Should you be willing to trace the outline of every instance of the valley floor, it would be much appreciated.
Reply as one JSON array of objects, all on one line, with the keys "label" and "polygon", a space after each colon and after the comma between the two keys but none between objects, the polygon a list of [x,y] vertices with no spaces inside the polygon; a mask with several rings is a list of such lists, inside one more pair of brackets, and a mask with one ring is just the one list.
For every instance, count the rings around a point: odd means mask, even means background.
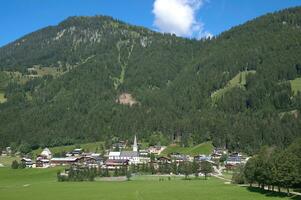
[{"label": "valley floor", "polygon": [[19,199],[26,200],[28,199],[33,200],[52,200],[56,199],[67,200],[99,200],[103,199],[116,200],[138,199],[151,200],[155,199],[160,200],[182,200],[186,199],[193,200],[201,199],[208,200],[271,200],[281,199],[283,200],[292,199],[299,199],[295,197],[289,198],[285,196],[280,196],[276,193],[266,193],[260,192],[256,189],[250,189],[247,187],[239,187],[235,185],[225,184],[223,180],[212,178],[208,180],[184,180],[177,178],[169,180],[166,177],[164,181],[159,181],[159,177],[154,176],[150,178],[141,176],[132,178],[134,180],[128,181],[108,182],[104,181],[86,182],[57,182],[56,173],[60,168],[42,169],[26,169],[14,170],[7,168],[0,168],[0,199],[11,200],[15,200]]}]

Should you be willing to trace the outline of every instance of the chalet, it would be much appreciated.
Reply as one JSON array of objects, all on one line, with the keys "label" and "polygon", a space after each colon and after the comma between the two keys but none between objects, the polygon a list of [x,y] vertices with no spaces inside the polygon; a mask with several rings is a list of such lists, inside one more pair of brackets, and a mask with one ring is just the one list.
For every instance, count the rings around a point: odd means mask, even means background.
[{"label": "chalet", "polygon": [[211,154],[211,158],[217,160],[219,160],[222,156],[224,154],[222,154],[215,152]]},{"label": "chalet", "polygon": [[52,158],[50,161],[51,166],[67,165],[73,165],[79,163],[80,159],[79,157],[67,157],[65,158]]},{"label": "chalet", "polygon": [[28,158],[22,158],[21,161],[21,163],[25,165],[26,167],[31,168],[33,164],[32,160]]},{"label": "chalet", "polygon": [[210,161],[211,160],[211,156],[207,156],[202,154],[203,155],[200,155],[194,156],[194,160],[197,162],[206,161]]},{"label": "chalet", "polygon": [[36,160],[36,167],[39,168],[46,168],[50,167],[50,161],[51,160],[47,159],[40,158]]},{"label": "chalet", "polygon": [[105,167],[109,169],[113,169],[118,168],[125,166],[128,166],[129,164],[129,160],[125,160],[121,159],[116,160],[108,159],[105,163]]},{"label": "chalet", "polygon": [[247,158],[238,153],[234,152],[236,153],[232,153],[230,154],[225,162],[225,164],[232,165],[237,166],[235,165],[245,164],[246,162],[249,158]]},{"label": "chalet", "polygon": [[39,156],[45,159],[51,159],[52,158],[52,154],[50,150],[48,148],[44,148],[44,149]]},{"label": "chalet", "polygon": [[162,164],[164,164],[171,163],[171,159],[167,157],[163,156],[157,158],[157,163]]},{"label": "chalet", "polygon": [[223,154],[227,154],[228,152],[228,150],[224,148],[215,148],[213,153],[219,154],[222,155]]},{"label": "chalet", "polygon": [[139,150],[139,156],[142,157],[148,157],[149,154],[148,150]]},{"label": "chalet", "polygon": [[148,148],[148,152],[151,154],[153,154],[157,155],[161,154],[161,152],[167,147],[163,146],[155,145],[157,146],[151,146]]},{"label": "chalet", "polygon": [[76,148],[78,149],[75,149],[70,153],[74,156],[80,156],[83,152],[84,151],[80,148]]},{"label": "chalet", "polygon": [[83,150],[81,148],[77,148],[77,149],[72,150],[74,151],[68,152],[66,153],[66,157],[78,157],[82,155],[83,154]]},{"label": "chalet", "polygon": [[182,154],[178,153],[174,153],[170,154],[171,161],[172,160],[176,162],[183,162],[190,161],[190,157],[187,155]]}]

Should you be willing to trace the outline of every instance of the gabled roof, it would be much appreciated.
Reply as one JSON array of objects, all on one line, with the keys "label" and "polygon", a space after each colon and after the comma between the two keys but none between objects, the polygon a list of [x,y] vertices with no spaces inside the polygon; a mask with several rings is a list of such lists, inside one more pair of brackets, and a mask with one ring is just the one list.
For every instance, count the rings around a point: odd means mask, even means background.
[{"label": "gabled roof", "polygon": [[105,162],[106,165],[110,165],[123,164],[127,164],[128,162],[128,160],[122,159],[117,160],[109,159]]},{"label": "gabled roof", "polygon": [[41,153],[41,155],[51,155],[52,154],[50,150],[48,148],[44,148],[44,149]]},{"label": "gabled roof", "polygon": [[120,153],[120,157],[138,157],[138,152],[136,151],[123,151]]},{"label": "gabled roof", "polygon": [[120,156],[120,152],[110,152],[109,155],[109,157],[113,156],[118,157],[116,156]]},{"label": "gabled roof", "polygon": [[64,158],[52,158],[51,161],[56,161],[69,162],[73,162],[78,160],[78,157],[68,157]]},{"label": "gabled roof", "polygon": [[30,162],[32,162],[32,160],[28,158],[22,158],[21,161]]}]

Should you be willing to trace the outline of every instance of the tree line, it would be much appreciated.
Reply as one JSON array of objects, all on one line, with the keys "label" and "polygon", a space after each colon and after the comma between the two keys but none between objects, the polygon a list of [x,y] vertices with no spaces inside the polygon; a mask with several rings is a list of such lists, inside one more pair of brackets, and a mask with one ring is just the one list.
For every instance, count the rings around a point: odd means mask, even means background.
[{"label": "tree line", "polygon": [[200,162],[182,162],[178,163],[174,162],[170,163],[162,163],[155,167],[153,163],[146,163],[138,165],[134,165],[134,164],[127,166],[116,167],[112,169],[107,168],[84,167],[80,167],[72,166],[68,169],[65,169],[65,174],[60,171],[57,172],[57,177],[58,181],[62,182],[67,181],[93,181],[97,177],[114,177],[125,176],[129,179],[131,176],[131,174],[153,174],[184,175],[185,179],[189,179],[189,176],[193,174],[197,178],[199,177],[199,173],[202,173],[207,180],[208,175],[213,172],[213,168],[211,163],[204,161]]},{"label": "tree line", "polygon": [[300,188],[301,186],[301,138],[292,144],[287,148],[283,150],[280,150],[274,147],[262,147],[258,154],[249,159],[244,167],[240,168],[240,173],[237,173],[233,178],[234,182],[239,183],[249,183],[251,188],[256,184],[262,189],[266,189],[274,191],[276,187],[280,193],[281,188],[286,188],[288,195],[291,188]]}]

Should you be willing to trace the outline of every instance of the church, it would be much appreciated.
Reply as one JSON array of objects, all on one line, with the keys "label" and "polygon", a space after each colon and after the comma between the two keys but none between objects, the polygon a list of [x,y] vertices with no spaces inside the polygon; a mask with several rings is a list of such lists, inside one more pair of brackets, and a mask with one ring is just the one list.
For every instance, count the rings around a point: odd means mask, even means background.
[{"label": "church", "polygon": [[132,146],[132,151],[118,151],[120,152],[114,151],[116,152],[112,151],[109,154],[109,160],[128,160],[129,162],[129,164],[137,164],[141,163],[140,160],[138,148],[137,138],[135,135],[134,139],[133,148]]}]

